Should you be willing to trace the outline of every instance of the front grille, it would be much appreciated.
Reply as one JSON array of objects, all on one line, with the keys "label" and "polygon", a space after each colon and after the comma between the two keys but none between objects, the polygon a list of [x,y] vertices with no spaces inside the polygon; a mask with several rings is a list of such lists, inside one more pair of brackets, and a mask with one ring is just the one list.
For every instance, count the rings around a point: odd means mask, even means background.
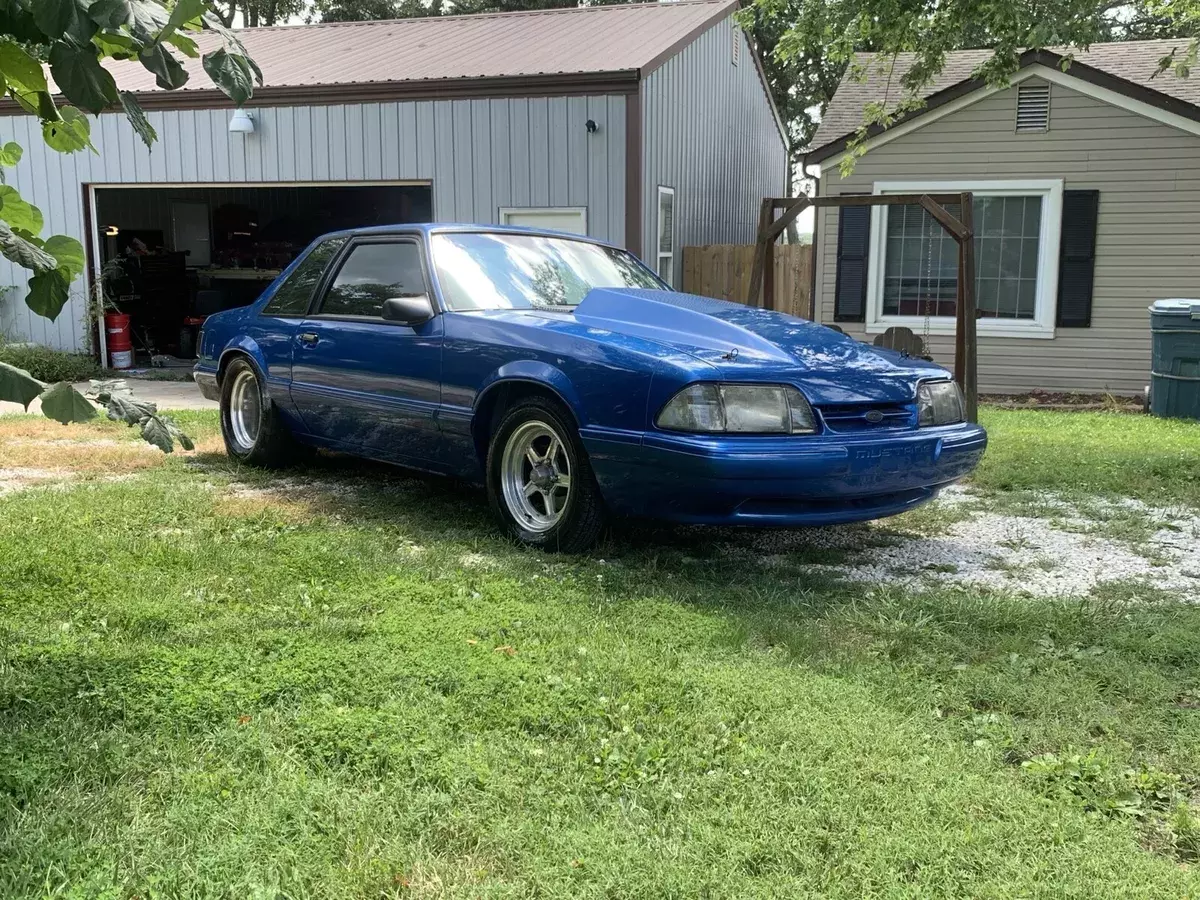
[{"label": "front grille", "polygon": [[850,404],[821,406],[817,408],[826,427],[833,431],[846,432],[886,429],[911,428],[916,426],[916,404],[886,403],[875,404]]}]

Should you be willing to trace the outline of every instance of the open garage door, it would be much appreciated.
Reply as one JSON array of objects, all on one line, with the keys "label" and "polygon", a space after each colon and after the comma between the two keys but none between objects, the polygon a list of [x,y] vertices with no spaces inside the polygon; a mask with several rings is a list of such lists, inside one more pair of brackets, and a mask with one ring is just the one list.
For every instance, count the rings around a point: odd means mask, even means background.
[{"label": "open garage door", "polygon": [[377,225],[421,223],[432,221],[432,195],[429,183],[338,183],[320,184],[92,186],[92,254],[109,308],[129,316],[136,366],[149,366],[157,356],[159,363],[189,365],[195,353],[195,337],[206,315],[251,303],[314,238],[329,231]]}]

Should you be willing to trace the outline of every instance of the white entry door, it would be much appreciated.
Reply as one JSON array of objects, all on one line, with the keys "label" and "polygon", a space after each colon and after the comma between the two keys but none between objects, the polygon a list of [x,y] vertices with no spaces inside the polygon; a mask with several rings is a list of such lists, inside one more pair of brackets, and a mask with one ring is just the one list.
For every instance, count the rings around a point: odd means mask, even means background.
[{"label": "white entry door", "polygon": [[500,213],[500,224],[540,229],[559,231],[583,235],[587,235],[586,207],[557,207],[555,208],[501,208]]}]

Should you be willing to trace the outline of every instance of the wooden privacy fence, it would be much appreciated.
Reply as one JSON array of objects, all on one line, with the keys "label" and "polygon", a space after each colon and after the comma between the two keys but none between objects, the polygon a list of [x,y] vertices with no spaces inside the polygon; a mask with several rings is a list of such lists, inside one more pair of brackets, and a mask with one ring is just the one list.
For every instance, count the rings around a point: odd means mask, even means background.
[{"label": "wooden privacy fence", "polygon": [[[754,265],[755,245],[723,244],[683,247],[683,291],[746,304]],[[811,285],[812,245],[789,244],[775,247],[774,268],[776,308],[782,312],[811,319]],[[755,306],[762,301],[755,297]]]}]

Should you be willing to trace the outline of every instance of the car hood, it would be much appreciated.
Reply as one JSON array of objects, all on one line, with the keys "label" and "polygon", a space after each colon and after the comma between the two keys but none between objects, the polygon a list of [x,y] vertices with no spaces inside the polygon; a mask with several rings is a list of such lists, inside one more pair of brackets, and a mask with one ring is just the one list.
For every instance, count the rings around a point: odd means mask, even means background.
[{"label": "car hood", "polygon": [[837,404],[887,401],[904,402],[913,400],[919,379],[945,376],[947,371],[934,364],[862,343],[822,325],[780,313],[689,294],[651,290],[598,288],[590,291],[575,311],[575,320],[589,327],[642,338],[669,345],[717,368],[720,377],[738,381],[777,378],[798,382],[817,404]]}]

